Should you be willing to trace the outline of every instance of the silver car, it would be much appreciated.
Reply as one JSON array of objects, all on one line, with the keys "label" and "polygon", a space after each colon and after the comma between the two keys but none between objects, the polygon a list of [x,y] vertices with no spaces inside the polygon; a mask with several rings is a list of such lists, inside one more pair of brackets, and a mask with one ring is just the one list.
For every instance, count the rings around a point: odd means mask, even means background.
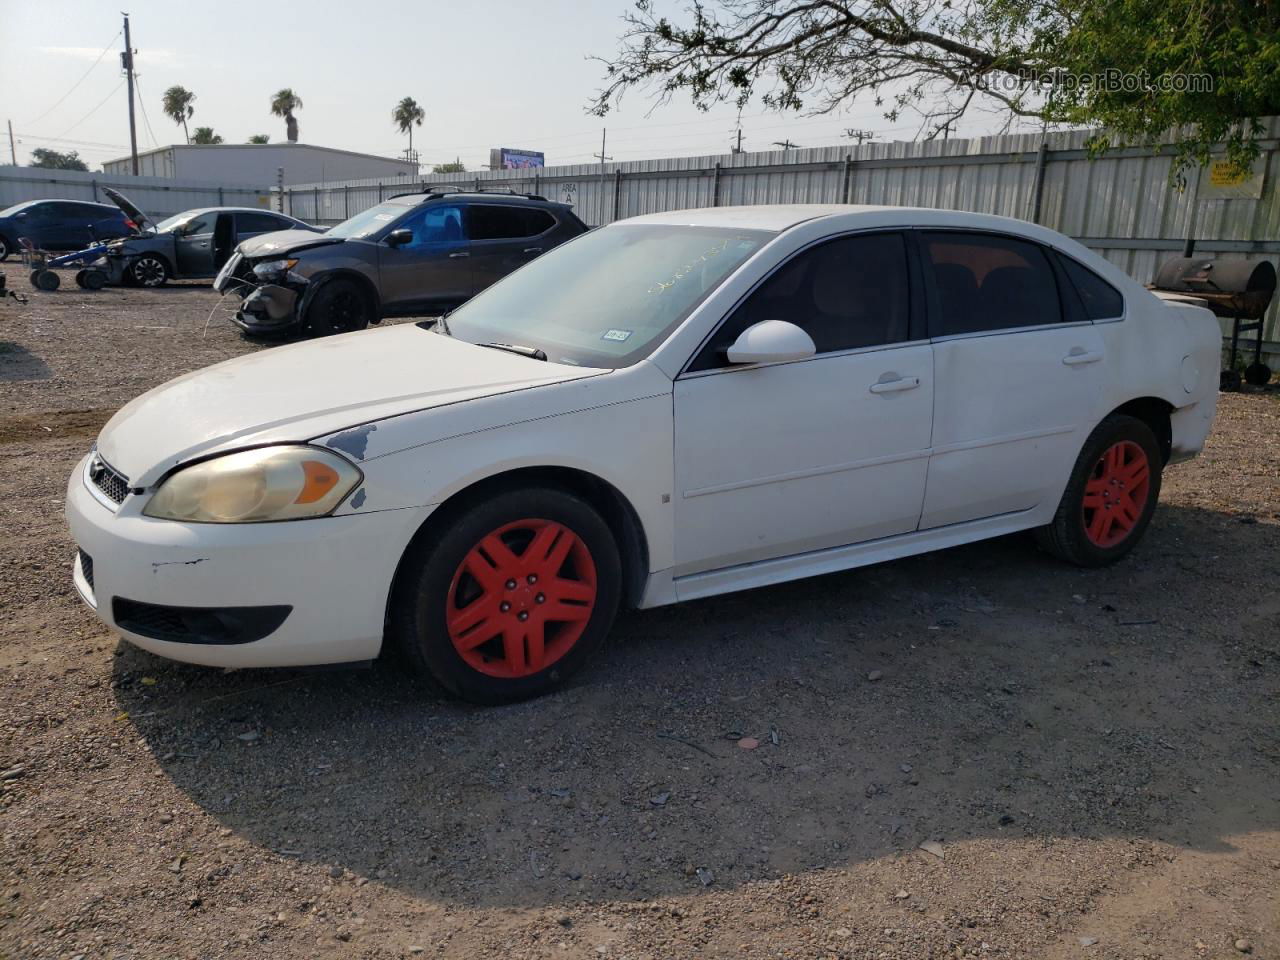
[{"label": "silver car", "polygon": [[281,213],[263,209],[232,207],[199,208],[182,212],[154,224],[131,200],[111,188],[102,189],[138,228],[135,234],[108,244],[105,257],[94,265],[107,272],[109,284],[157,287],[172,279],[201,279],[215,277],[240,242],[265,234],[285,230],[297,230],[320,233],[319,229]]}]

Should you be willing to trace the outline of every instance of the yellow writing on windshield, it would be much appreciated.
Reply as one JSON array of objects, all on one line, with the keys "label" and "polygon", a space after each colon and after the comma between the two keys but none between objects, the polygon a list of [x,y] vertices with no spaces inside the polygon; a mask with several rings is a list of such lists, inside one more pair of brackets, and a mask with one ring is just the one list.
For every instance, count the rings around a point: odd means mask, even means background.
[{"label": "yellow writing on windshield", "polygon": [[689,275],[692,271],[727,249],[730,240],[726,239],[719,244],[706,250],[699,256],[681,267],[668,279],[657,281],[645,291],[649,294],[662,294],[674,287],[678,281]]}]

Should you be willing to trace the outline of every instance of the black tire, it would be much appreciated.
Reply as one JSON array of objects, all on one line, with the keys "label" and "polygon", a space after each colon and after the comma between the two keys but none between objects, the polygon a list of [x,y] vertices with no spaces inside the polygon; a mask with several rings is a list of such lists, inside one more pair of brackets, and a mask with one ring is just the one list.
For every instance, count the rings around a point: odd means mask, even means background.
[{"label": "black tire", "polygon": [[1237,392],[1241,389],[1242,383],[1242,379],[1240,373],[1235,370],[1223,370],[1220,374],[1220,392]]},{"label": "black tire", "polygon": [[135,285],[147,288],[156,288],[164,285],[170,277],[171,271],[166,261],[160,256],[153,254],[142,254],[132,261],[126,269]]},{"label": "black tire", "polygon": [[8,259],[9,255],[13,252],[14,246],[5,236],[0,235],[0,263]]},{"label": "black tire", "polygon": [[[1164,461],[1154,434],[1146,422],[1127,415],[1112,415],[1103,420],[1088,437],[1078,458],[1053,521],[1035,531],[1039,546],[1061,559],[1082,567],[1099,567],[1115,563],[1133,549],[1146,530],[1157,505]],[[1129,475],[1137,471],[1139,459],[1146,459],[1145,485],[1139,506],[1136,501],[1138,481]],[[1113,470],[1104,456],[1117,456],[1120,461]]]},{"label": "black tire", "polygon": [[41,291],[50,292],[56,291],[60,285],[60,277],[56,272],[46,269],[33,271],[32,278],[32,282],[35,287]]},{"label": "black tire", "polygon": [[340,278],[327,281],[319,288],[307,308],[303,326],[313,336],[326,336],[366,329],[374,317],[373,305],[367,293],[354,281]]},{"label": "black tire", "polygon": [[1249,365],[1245,370],[1244,375],[1244,379],[1248,384],[1256,386],[1264,386],[1270,381],[1272,372],[1266,364],[1259,362]]},{"label": "black tire", "polygon": [[108,279],[106,273],[95,268],[89,268],[84,271],[81,285],[87,290],[92,291],[101,291],[106,285]]},{"label": "black tire", "polygon": [[75,273],[74,278],[76,285],[81,288],[85,288],[85,275],[87,271],[84,269],[80,269]]},{"label": "black tire", "polygon": [[[621,565],[617,546],[607,524],[589,504],[565,491],[537,488],[502,492],[471,507],[416,541],[403,561],[393,597],[388,636],[414,669],[427,674],[452,695],[480,704],[510,703],[546,694],[577,672],[604,643],[615,618],[621,593]],[[537,532],[526,524],[544,525],[553,558],[563,547],[566,559],[541,581],[550,593],[552,583],[576,583],[575,591],[594,591],[594,600],[573,599],[587,613],[573,618],[584,627],[539,616],[539,604],[547,602],[570,610],[563,600],[539,593],[538,582],[514,576],[488,590],[463,567],[491,537],[500,537],[509,548],[509,558],[521,562],[517,570],[538,569],[537,558],[526,558]],[[451,635],[448,614],[452,608],[456,625],[461,615],[483,601],[492,612],[476,623],[470,636],[489,638],[465,654]],[[506,644],[509,628],[526,632],[512,642],[525,662],[512,665]],[[537,670],[531,628],[536,628],[546,668]],[[500,564],[498,557],[489,572],[499,579],[514,568]],[[530,627],[521,627],[510,618],[519,616]],[[564,531],[574,539],[565,547]]]}]

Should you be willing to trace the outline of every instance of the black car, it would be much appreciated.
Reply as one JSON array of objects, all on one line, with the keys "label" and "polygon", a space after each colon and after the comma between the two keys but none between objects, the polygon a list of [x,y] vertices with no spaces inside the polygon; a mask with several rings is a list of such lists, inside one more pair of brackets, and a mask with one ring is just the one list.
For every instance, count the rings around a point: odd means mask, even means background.
[{"label": "black car", "polygon": [[68,251],[81,249],[96,241],[113,239],[131,235],[136,227],[120,209],[112,205],[83,201],[61,200],[31,200],[0,211],[0,262],[19,250],[19,238],[29,238],[37,248],[50,251]]},{"label": "black car", "polygon": [[568,205],[527,194],[472,192],[432,186],[427,192],[395,196],[318,235],[294,230],[242,242],[213,285],[221,294],[237,288],[245,297],[235,320],[244,330],[257,334],[279,334],[300,329],[315,336],[361,329],[387,316],[433,315],[452,309],[540,254],[588,230]]}]

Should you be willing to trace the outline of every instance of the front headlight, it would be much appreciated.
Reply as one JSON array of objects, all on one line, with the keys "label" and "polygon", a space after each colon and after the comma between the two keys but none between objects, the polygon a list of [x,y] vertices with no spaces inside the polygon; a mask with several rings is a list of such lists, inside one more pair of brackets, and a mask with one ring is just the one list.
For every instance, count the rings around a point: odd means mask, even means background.
[{"label": "front headlight", "polygon": [[298,262],[297,257],[264,262],[253,267],[254,274],[263,279],[284,273],[292,269]]},{"label": "front headlight", "polygon": [[332,512],[361,481],[361,471],[341,456],[313,446],[295,445],[258,448],[221,456],[182,469],[167,478],[143,510],[145,516],[182,521],[216,523],[244,523],[289,520],[324,516]]}]

